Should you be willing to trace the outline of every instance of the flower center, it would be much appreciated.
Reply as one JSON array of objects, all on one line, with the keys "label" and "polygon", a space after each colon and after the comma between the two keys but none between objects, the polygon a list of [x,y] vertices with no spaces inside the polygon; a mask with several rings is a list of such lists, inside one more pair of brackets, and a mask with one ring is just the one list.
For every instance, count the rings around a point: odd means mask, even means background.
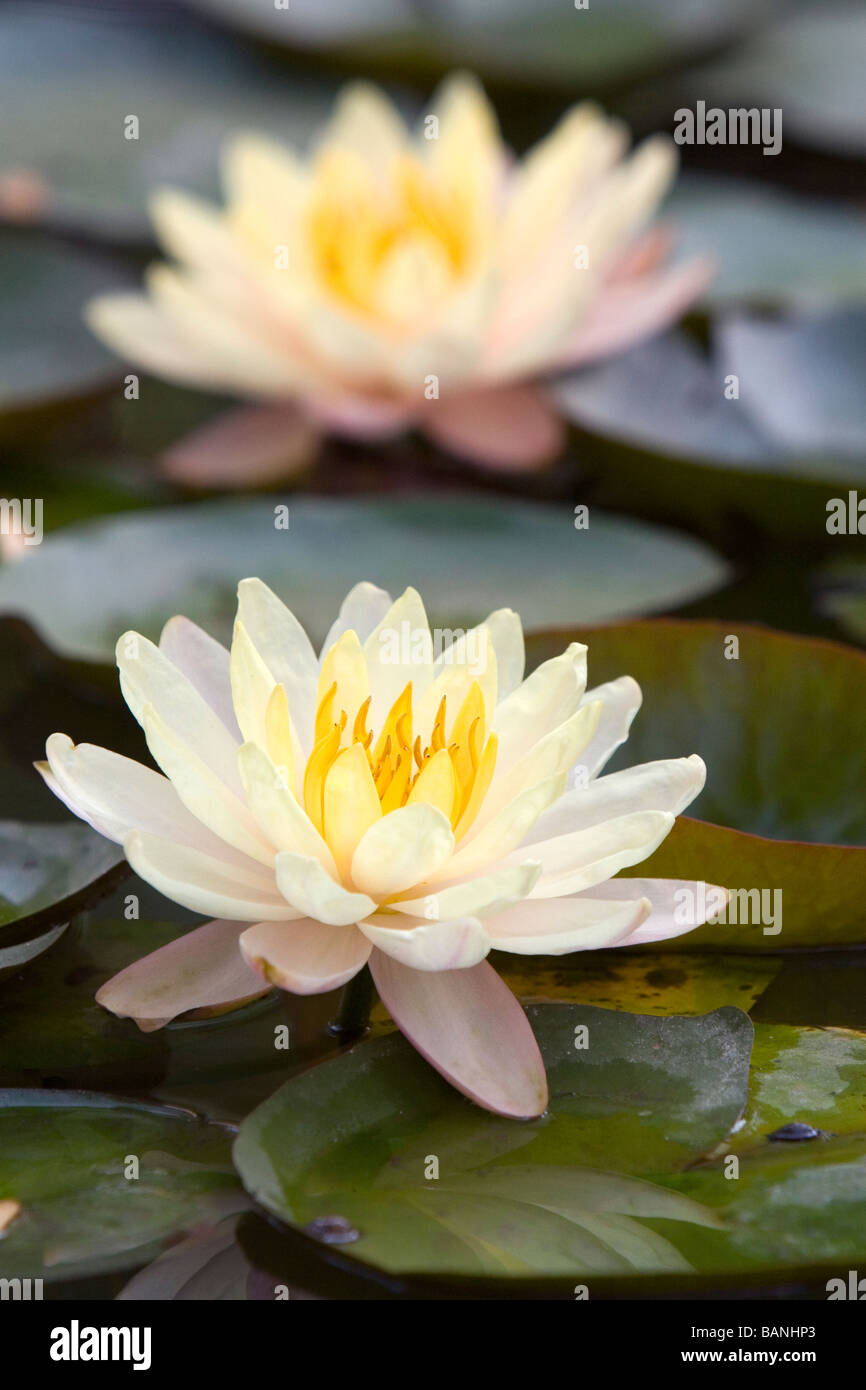
[{"label": "flower center", "polygon": [[384,176],[377,177],[367,163],[344,149],[324,152],[318,163],[308,224],[310,251],[321,278],[338,298],[365,314],[399,323],[408,322],[430,308],[466,268],[469,238],[466,222],[454,198],[446,199],[433,177],[419,160],[406,154],[396,158]]},{"label": "flower center", "polygon": [[447,740],[447,696],[441,699],[426,746],[419,733],[413,738],[412,683],[408,683],[393,704],[377,738],[366,725],[371,699],[368,695],[354,719],[348,748],[343,742],[348,720],[345,709],[336,717],[336,680],[321,698],[316,711],[314,746],[306,765],[303,782],[303,796],[306,812],[319,831],[325,835],[324,795],[326,779],[337,760],[357,744],[362,748],[383,815],[407,804],[425,802],[436,806],[448,817],[458,839],[470,827],[487,792],[495,767],[498,741],[495,734],[486,735],[484,699],[478,681],[473,682],[454,719]]}]

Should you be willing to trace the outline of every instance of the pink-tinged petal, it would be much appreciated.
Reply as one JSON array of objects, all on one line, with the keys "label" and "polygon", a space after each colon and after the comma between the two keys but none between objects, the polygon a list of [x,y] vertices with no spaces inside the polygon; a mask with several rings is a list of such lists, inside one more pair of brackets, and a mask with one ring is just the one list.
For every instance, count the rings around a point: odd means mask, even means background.
[{"label": "pink-tinged petal", "polygon": [[608,282],[563,350],[557,363],[559,367],[573,367],[617,353],[662,331],[680,318],[700,296],[715,273],[715,266],[709,260],[697,259],[683,265],[633,278]]},{"label": "pink-tinged petal", "polygon": [[20,1205],[15,1199],[4,1199],[0,1201],[0,1234],[2,1234],[7,1228],[17,1217],[20,1213],[21,1209]]},{"label": "pink-tinged petal", "polygon": [[218,715],[235,740],[241,742],[241,735],[233,709],[229,665],[230,657],[227,649],[197,625],[185,617],[179,615],[172,618],[164,625],[159,642],[159,648],[187,678]]},{"label": "pink-tinged petal", "polygon": [[561,451],[565,437],[565,427],[552,401],[542,388],[527,384],[516,383],[501,388],[463,392],[428,403],[420,421],[422,427],[431,438],[449,452],[482,467],[517,471],[542,466],[553,461]]},{"label": "pink-tinged petal", "polygon": [[323,429],[333,434],[347,438],[373,441],[388,439],[402,432],[412,424],[415,413],[414,407],[409,402],[373,397],[338,396],[307,400],[305,407],[310,417]]},{"label": "pink-tinged petal", "polygon": [[622,944],[648,918],[651,908],[650,900],[637,896],[621,901],[601,902],[588,893],[584,896],[523,902],[494,917],[485,919],[485,926],[494,949],[517,954],[542,955],[560,955],[585,950],[596,950]]},{"label": "pink-tinged petal", "polygon": [[485,958],[491,949],[491,943],[479,918],[466,917],[439,922],[427,922],[407,926],[405,917],[399,918],[386,914],[376,914],[358,924],[365,937],[381,951],[415,970],[436,972],[470,968]]},{"label": "pink-tinged petal", "polygon": [[676,228],[669,223],[657,223],[635,238],[611,268],[609,279],[613,281],[629,280],[647,273],[658,268],[668,257],[672,251],[676,240]]},{"label": "pink-tinged petal", "polygon": [[374,949],[369,964],[379,994],[394,1021],[414,1047],[461,1093],[490,1111],[514,1118],[530,1119],[543,1115],[549,1100],[543,1060],[525,1012],[509,989],[486,960],[466,969],[429,973],[414,970]]},{"label": "pink-tinged petal", "polygon": [[371,945],[355,926],[329,926],[306,917],[297,921],[284,923],[262,922],[248,928],[240,938],[240,948],[249,966],[274,985],[296,994],[309,995],[324,993],[343,985],[362,969],[372,950]]},{"label": "pink-tinged petal", "polygon": [[245,923],[226,920],[215,920],[198,927],[130,965],[106,982],[96,994],[96,1002],[119,1017],[131,1017],[142,1031],[149,1032],[161,1027],[179,1015],[192,1010],[237,1004],[267,992],[262,979],[243,959],[237,943]]},{"label": "pink-tinged petal", "polygon": [[614,944],[618,946],[645,945],[686,934],[722,910],[728,901],[729,893],[725,888],[695,881],[635,878],[617,878],[596,885],[587,892],[587,897],[612,901],[647,899],[651,906],[650,914],[631,934]]},{"label": "pink-tinged petal", "polygon": [[163,454],[161,464],[163,471],[174,480],[190,487],[253,487],[292,475],[311,462],[321,441],[318,429],[296,405],[281,404],[243,407],[221,415],[179,441]]},{"label": "pink-tinged petal", "polygon": [[52,791],[74,813],[107,838],[121,844],[133,830],[145,831],[176,844],[199,850],[222,862],[246,869],[252,867],[249,857],[228,845],[187,810],[169,779],[143,765],[97,746],[85,744],[74,745],[68,736],[58,732],[51,735],[46,744],[48,763],[35,763],[36,767]]}]

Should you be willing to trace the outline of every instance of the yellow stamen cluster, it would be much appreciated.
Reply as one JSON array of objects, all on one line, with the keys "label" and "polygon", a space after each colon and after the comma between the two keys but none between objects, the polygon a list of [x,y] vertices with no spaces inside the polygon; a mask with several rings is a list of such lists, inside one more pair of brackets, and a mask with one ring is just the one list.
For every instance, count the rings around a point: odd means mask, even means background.
[{"label": "yellow stamen cluster", "polygon": [[470,234],[465,213],[437,187],[434,178],[418,159],[407,154],[395,158],[384,186],[375,179],[364,161],[345,150],[328,150],[319,158],[308,226],[311,252],[318,271],[334,293],[357,309],[378,314],[382,311],[380,277],[388,266],[397,266],[400,256],[422,254],[444,282],[462,273],[468,256]]},{"label": "yellow stamen cluster", "polygon": [[393,704],[376,741],[367,726],[371,697],[367,696],[354,719],[348,747],[343,742],[349,720],[344,709],[336,717],[337,681],[321,697],[316,713],[314,746],[306,765],[303,782],[303,802],[308,815],[321,834],[325,834],[325,783],[336,762],[359,746],[364,753],[371,783],[383,814],[419,802],[435,805],[448,817],[459,839],[473,821],[490,785],[497,757],[497,735],[487,735],[483,694],[477,681],[473,682],[456,715],[446,742],[447,698],[441,699],[428,745],[423,746],[420,733],[413,739],[412,683],[408,683]]}]

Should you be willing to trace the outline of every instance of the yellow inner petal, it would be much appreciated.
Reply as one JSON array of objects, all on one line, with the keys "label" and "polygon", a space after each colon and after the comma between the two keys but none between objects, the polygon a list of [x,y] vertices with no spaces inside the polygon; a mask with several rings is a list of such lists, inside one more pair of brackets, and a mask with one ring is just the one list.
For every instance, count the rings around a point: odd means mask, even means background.
[{"label": "yellow inner petal", "polygon": [[358,312],[401,323],[425,310],[424,302],[438,302],[446,281],[463,277],[472,256],[476,238],[469,210],[453,197],[420,158],[404,153],[395,157],[383,180],[360,157],[344,149],[325,149],[315,165],[307,228],[311,259],[322,280],[333,294]]},{"label": "yellow inner petal", "polygon": [[[360,706],[352,724],[348,745],[343,744],[349,721],[344,708],[337,714],[337,683],[335,679],[321,695],[315,718],[315,743],[306,765],[303,783],[304,804],[310,819],[327,841],[343,874],[347,873],[353,851],[365,830],[380,816],[408,804],[424,802],[440,808],[461,835],[470,827],[488,790],[496,762],[497,738],[487,734],[484,701],[480,686],[474,681],[456,713],[446,745],[447,696],[440,702],[428,745],[423,747],[420,735],[413,740],[412,684],[408,683],[396,698],[374,743],[373,731],[367,727],[370,697]],[[283,703],[275,690],[269,706],[269,718],[276,722]]]}]

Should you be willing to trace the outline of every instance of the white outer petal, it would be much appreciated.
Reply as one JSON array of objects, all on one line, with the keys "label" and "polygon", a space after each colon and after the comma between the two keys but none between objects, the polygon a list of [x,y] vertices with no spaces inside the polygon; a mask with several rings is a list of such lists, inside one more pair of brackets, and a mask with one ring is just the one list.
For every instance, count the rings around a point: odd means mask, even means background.
[{"label": "white outer petal", "polygon": [[512,860],[528,852],[542,864],[542,873],[529,896],[536,898],[571,896],[605,881],[621,870],[645,859],[656,849],[675,823],[675,816],[661,812],[639,812],[613,819],[600,825],[532,845],[528,851],[518,850]]},{"label": "white outer petal", "polygon": [[204,915],[237,921],[288,920],[299,915],[276,893],[273,878],[251,860],[249,869],[226,863],[209,855],[139,831],[133,831],[123,839],[124,851],[131,866],[143,879],[175,902]]},{"label": "white outer petal", "polygon": [[367,895],[350,892],[329,875],[318,860],[312,857],[288,852],[277,854],[275,862],[277,884],[286,901],[298,910],[298,914],[335,926],[349,926],[368,916],[375,910],[376,904]]},{"label": "white outer petal", "polygon": [[285,685],[290,713],[305,753],[309,753],[312,743],[318,673],[318,662],[310,641],[300,623],[282,601],[261,580],[250,578],[241,581],[238,587],[238,618],[243,624],[255,648],[276,683]]},{"label": "white outer petal", "polygon": [[421,922],[414,926],[394,925],[394,916],[378,914],[358,923],[360,930],[374,946],[406,966],[423,971],[435,971],[468,968],[485,958],[491,948],[491,943],[480,920],[472,916],[438,922]]},{"label": "white outer petal", "polygon": [[188,679],[219,716],[234,739],[241,740],[232,702],[228,650],[197,625],[179,614],[164,624],[158,647]]},{"label": "white outer petal", "polygon": [[540,875],[540,864],[533,859],[501,865],[488,874],[461,882],[437,887],[424,897],[390,903],[394,911],[433,922],[499,911],[529,896]]},{"label": "white outer petal", "polygon": [[143,725],[143,710],[150,704],[173,734],[194,753],[198,755],[233,792],[240,795],[241,787],[237,767],[237,743],[220,718],[187,677],[151,642],[137,633],[127,632],[117,642],[117,659],[123,695],[136,719]]},{"label": "white outer petal", "polygon": [[602,708],[598,726],[590,742],[583,751],[579,766],[584,767],[588,779],[592,779],[598,774],[615,751],[627,739],[630,725],[642,702],[642,693],[636,681],[631,676],[623,676],[587,691],[584,697],[584,703],[600,701]]},{"label": "white outer petal", "polygon": [[139,829],[241,866],[250,866],[250,860],[221,841],[187,810],[170,781],[159,773],[132,760],[94,745],[85,744],[75,745],[65,734],[55,733],[49,737],[46,747],[49,766],[35,764],[52,791],[77,815],[110,840],[120,844],[132,830]]},{"label": "white outer petal", "polygon": [[584,950],[604,949],[621,944],[648,919],[651,909],[650,899],[637,895],[621,901],[608,902],[588,896],[524,901],[502,913],[485,919],[485,927],[494,949],[520,954],[558,955]]},{"label": "white outer petal", "polygon": [[386,590],[365,581],[355,585],[343,601],[337,618],[331,627],[321,648],[320,661],[346,630],[354,630],[363,645],[394,603]]},{"label": "white outer petal", "polygon": [[647,810],[662,810],[677,816],[698,795],[705,783],[707,768],[700,757],[693,755],[686,758],[661,760],[639,765],[596,779],[584,787],[575,787],[568,791],[540,817],[522,842],[524,846],[590,827],[621,815]]}]

